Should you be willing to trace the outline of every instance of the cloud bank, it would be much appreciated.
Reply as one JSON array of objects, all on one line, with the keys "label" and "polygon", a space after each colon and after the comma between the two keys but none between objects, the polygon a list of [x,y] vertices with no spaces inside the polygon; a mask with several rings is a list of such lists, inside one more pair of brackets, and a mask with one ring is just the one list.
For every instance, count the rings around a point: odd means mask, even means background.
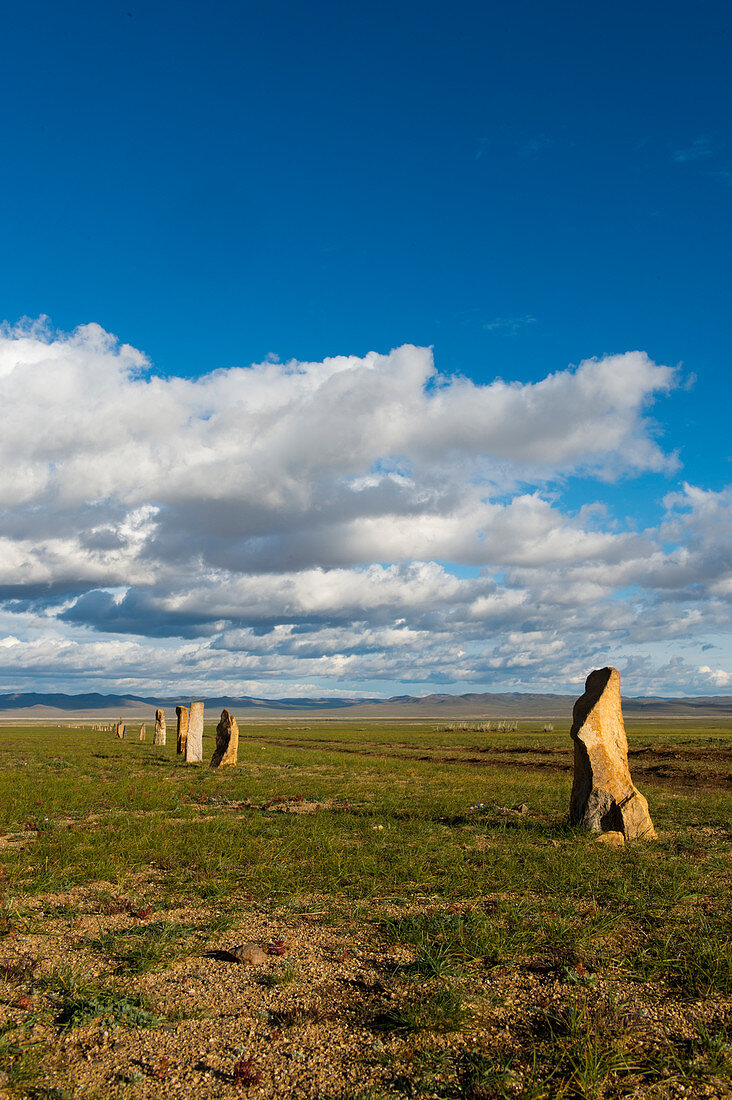
[{"label": "cloud bank", "polygon": [[[663,524],[629,530],[591,503],[593,483],[676,472],[677,456],[662,447],[650,412],[653,401],[679,384],[675,371],[638,352],[589,360],[530,384],[441,376],[428,349],[406,345],[387,354],[225,368],[195,379],[157,376],[143,354],[92,324],[62,335],[40,324],[0,332],[0,640],[0,664],[5,687],[177,689],[283,694],[376,690],[380,684],[566,688],[600,660],[623,664],[638,690],[719,691],[728,673],[689,651],[679,664],[653,650],[673,637],[706,645],[724,628],[732,586],[729,546],[730,495],[684,485],[666,494]],[[562,506],[563,488],[581,479],[589,506],[573,513]]]}]

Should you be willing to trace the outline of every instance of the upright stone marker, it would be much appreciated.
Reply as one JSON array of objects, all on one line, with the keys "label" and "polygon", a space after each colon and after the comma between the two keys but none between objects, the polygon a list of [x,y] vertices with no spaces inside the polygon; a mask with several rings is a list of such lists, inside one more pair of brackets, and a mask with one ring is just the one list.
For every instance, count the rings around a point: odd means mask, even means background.
[{"label": "upright stone marker", "polygon": [[238,750],[238,738],[239,734],[237,722],[227,709],[224,709],[216,729],[216,748],[212,757],[210,765],[211,769],[237,764]]},{"label": "upright stone marker", "polygon": [[202,744],[204,720],[204,702],[191,703],[187,737],[185,747],[185,762],[202,762]]},{"label": "upright stone marker", "polygon": [[146,738],[146,724],[142,723],[140,727],[139,734],[139,740],[143,742]]},{"label": "upright stone marker", "polygon": [[189,715],[188,708],[184,706],[176,706],[177,724],[177,739],[176,743],[177,749],[177,754],[181,754],[185,752],[186,740],[187,740],[189,721]]},{"label": "upright stone marker", "polygon": [[632,783],[627,760],[628,749],[621,708],[620,675],[616,669],[607,667],[591,672],[587,678],[584,693],[574,705],[571,735],[574,741],[574,778],[570,803],[570,822],[584,826],[593,833],[620,832],[627,839],[654,839],[656,833],[648,811],[647,801]]},{"label": "upright stone marker", "polygon": [[123,739],[125,734],[125,726],[121,719],[116,725],[116,734],[118,739]]},{"label": "upright stone marker", "polygon": [[155,720],[154,745],[163,747],[166,743],[166,723],[164,710],[158,708],[155,715]]}]

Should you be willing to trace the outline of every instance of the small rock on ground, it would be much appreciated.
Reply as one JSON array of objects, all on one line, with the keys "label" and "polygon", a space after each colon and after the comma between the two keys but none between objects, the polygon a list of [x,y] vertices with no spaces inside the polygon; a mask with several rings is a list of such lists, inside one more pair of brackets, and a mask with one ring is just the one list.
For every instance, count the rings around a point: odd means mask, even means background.
[{"label": "small rock on ground", "polygon": [[622,832],[618,831],[607,831],[596,836],[596,842],[612,847],[620,848],[625,846],[625,838]]},{"label": "small rock on ground", "polygon": [[236,961],[245,966],[260,966],[266,963],[268,957],[266,953],[255,944],[249,943],[236,946],[228,949],[228,953],[236,959]]}]

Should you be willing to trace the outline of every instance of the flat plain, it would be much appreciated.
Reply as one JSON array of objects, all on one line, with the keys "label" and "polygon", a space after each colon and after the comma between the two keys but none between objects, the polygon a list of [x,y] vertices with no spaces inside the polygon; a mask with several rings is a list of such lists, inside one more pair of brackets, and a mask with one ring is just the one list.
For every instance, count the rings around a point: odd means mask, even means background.
[{"label": "flat plain", "polygon": [[[167,747],[153,747],[149,718],[147,741],[119,740],[86,724],[0,726],[0,1096],[29,1098],[298,1097],[325,1100],[377,1100],[381,1097],[498,1098],[730,1097],[732,1027],[731,780],[732,726],[729,720],[628,722],[631,772],[649,802],[659,841],[613,849],[567,826],[572,761],[568,725],[520,722],[516,730],[487,730],[482,723],[298,721],[241,722],[238,767],[216,772],[180,761],[169,729]],[[264,953],[254,966],[237,961],[237,946],[253,943]],[[213,725],[204,737],[204,762],[214,750]]]}]

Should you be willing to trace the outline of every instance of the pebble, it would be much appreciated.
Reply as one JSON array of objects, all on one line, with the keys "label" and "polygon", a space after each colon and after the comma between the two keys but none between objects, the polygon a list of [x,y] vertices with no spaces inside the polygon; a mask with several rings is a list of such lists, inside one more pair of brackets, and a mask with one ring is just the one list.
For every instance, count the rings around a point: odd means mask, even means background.
[{"label": "pebble", "polygon": [[623,833],[619,831],[607,831],[596,836],[596,842],[611,847],[619,848],[625,846],[625,838]]},{"label": "pebble", "polygon": [[256,944],[248,943],[228,949],[229,954],[233,956],[240,964],[247,966],[261,966],[267,962],[267,954],[260,948]]}]

